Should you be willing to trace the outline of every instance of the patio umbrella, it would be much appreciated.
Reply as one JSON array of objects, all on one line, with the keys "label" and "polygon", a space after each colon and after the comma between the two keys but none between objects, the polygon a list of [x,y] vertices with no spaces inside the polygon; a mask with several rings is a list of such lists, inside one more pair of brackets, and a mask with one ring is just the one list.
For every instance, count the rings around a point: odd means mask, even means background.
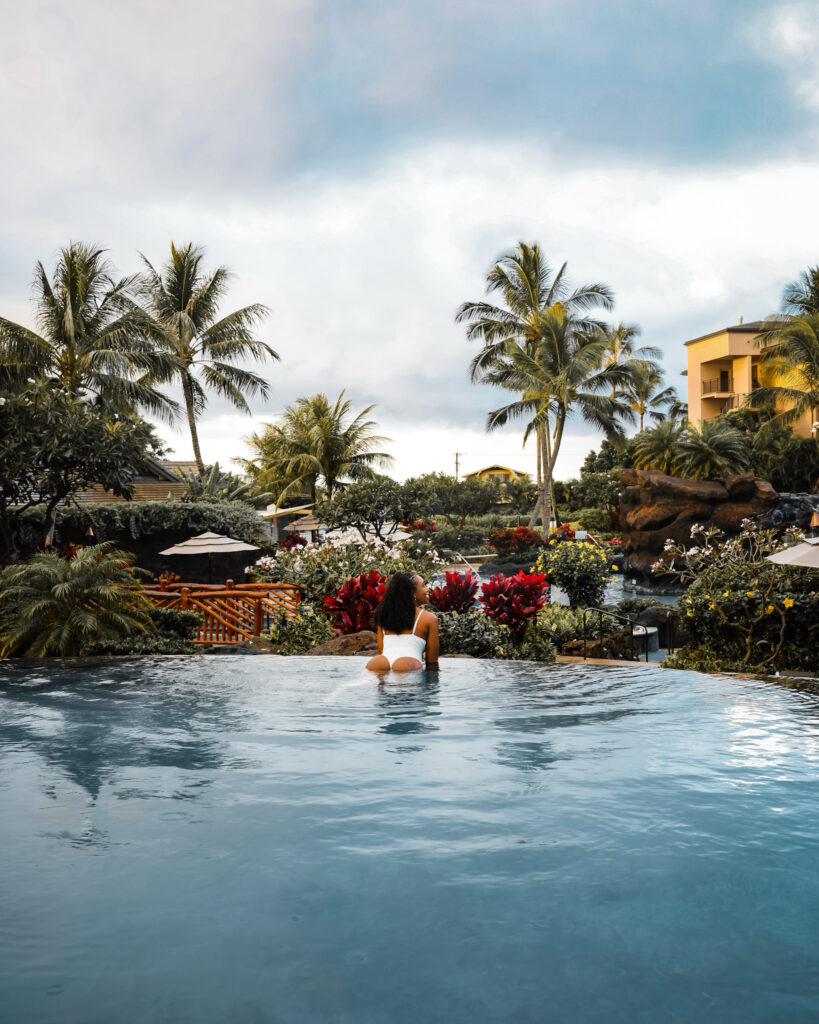
[{"label": "patio umbrella", "polygon": [[171,547],[160,552],[161,556],[196,556],[207,555],[209,560],[209,583],[212,582],[212,559],[214,554],[227,554],[239,552],[257,552],[259,548],[236,539],[210,532],[206,532],[195,536],[182,543]]},{"label": "patio umbrella", "polygon": [[804,542],[787,548],[775,554],[768,556],[767,560],[778,564],[819,569],[819,542]]}]

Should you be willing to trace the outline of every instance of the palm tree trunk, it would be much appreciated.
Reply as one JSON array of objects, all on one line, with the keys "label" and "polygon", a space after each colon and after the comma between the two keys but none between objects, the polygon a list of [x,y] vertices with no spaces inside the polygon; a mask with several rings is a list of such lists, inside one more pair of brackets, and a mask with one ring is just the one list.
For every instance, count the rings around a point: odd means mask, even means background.
[{"label": "palm tree trunk", "polygon": [[556,429],[554,439],[544,471],[544,480],[533,515],[530,521],[530,529],[534,528],[538,513],[542,511],[543,530],[542,534],[546,540],[548,533],[548,524],[551,518],[551,488],[552,476],[562,438],[563,429],[565,421],[565,412],[559,411],[557,415]]},{"label": "palm tree trunk", "polygon": [[537,484],[538,490],[542,487],[542,428],[538,426],[536,433],[536,451],[537,473]]},{"label": "palm tree trunk", "polygon": [[186,407],[187,416],[191,437],[194,456],[200,478],[203,478],[205,474],[205,469],[201,454],[193,404],[193,392],[187,374],[183,375],[183,391]]}]

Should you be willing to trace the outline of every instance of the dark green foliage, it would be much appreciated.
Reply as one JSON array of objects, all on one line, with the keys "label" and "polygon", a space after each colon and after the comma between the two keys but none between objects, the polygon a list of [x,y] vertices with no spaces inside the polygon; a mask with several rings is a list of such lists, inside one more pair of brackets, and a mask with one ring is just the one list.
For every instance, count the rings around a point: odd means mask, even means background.
[{"label": "dark green foliage", "polygon": [[819,438],[802,438],[789,426],[773,418],[773,413],[769,411],[755,412],[748,408],[743,408],[720,417],[742,432],[750,440],[751,470],[758,476],[770,482],[778,492],[815,492],[819,487]]},{"label": "dark green foliage", "polygon": [[116,640],[103,641],[89,645],[85,651],[86,655],[113,655],[117,656],[140,655],[188,655],[196,653],[197,647],[192,641],[202,620],[201,615],[196,612],[154,607],[148,611],[148,616],[153,625],[153,630]]},{"label": "dark green foliage", "polygon": [[319,521],[331,529],[346,529],[353,526],[364,540],[369,532],[384,541],[399,528],[402,519],[414,520],[424,515],[425,510],[408,489],[390,478],[382,476],[374,480],[367,480],[355,483],[335,494],[332,499],[318,502],[313,513]]},{"label": "dark green foliage", "polygon": [[484,550],[487,533],[485,528],[468,525],[438,525],[435,533],[431,535],[431,541],[437,551],[450,550],[463,554],[475,553]]},{"label": "dark green foliage", "polygon": [[438,613],[440,648],[441,655],[465,654],[478,658],[489,658],[508,657],[512,648],[511,632],[507,627],[494,621],[479,611],[463,613]]},{"label": "dark green foliage", "polygon": [[299,615],[293,620],[283,615],[269,630],[268,637],[273,643],[279,645],[281,655],[299,655],[333,638],[334,634],[329,617],[322,611],[315,610],[310,606],[302,604],[299,609]]},{"label": "dark green foliage", "polygon": [[579,524],[580,528],[588,531],[595,535],[609,531],[611,528],[611,516],[608,510],[604,508],[581,508],[575,513],[573,517]]},{"label": "dark green foliage", "polygon": [[218,462],[206,470],[205,476],[200,476],[196,473],[182,473],[181,478],[186,485],[180,500],[184,502],[201,502],[220,503],[240,501],[255,508],[263,508],[271,499],[270,493],[255,493],[251,485],[235,474],[221,470]]},{"label": "dark green foliage", "polygon": [[145,422],[122,419],[80,399],[67,388],[41,381],[15,393],[5,392],[0,409],[0,556],[24,550],[20,534],[24,521],[36,526],[36,536],[29,539],[30,548],[42,544],[58,503],[69,495],[92,484],[99,484],[119,495],[128,495],[135,478],[144,470],[147,456],[161,453],[161,446],[151,426]]},{"label": "dark green foliage", "polygon": [[7,566],[0,574],[0,656],[59,657],[84,655],[92,644],[119,640],[151,629],[150,606],[137,588],[139,572],[130,567],[131,556],[108,543],[81,548],[68,559],[53,551],[39,552],[28,561]]},{"label": "dark green foliage", "polygon": [[542,624],[540,619],[529,623],[521,640],[513,645],[506,654],[510,659],[531,661],[535,661],[548,664],[554,663],[556,659],[556,649],[552,639],[552,634],[548,627]]},{"label": "dark green foliage", "polygon": [[572,641],[583,638],[583,615],[582,610],[576,610],[557,604],[548,604],[540,612],[535,626],[537,635],[541,635],[550,642],[559,654],[562,650],[564,645]]}]

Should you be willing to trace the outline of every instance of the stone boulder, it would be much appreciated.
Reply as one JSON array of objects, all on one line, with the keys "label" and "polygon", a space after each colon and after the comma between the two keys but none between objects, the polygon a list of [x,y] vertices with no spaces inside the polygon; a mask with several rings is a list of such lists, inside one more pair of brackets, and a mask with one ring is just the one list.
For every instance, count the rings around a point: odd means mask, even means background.
[{"label": "stone boulder", "polygon": [[356,633],[338,636],[331,639],[306,652],[306,656],[347,656],[361,654],[372,654],[377,653],[377,638],[376,633],[370,630],[363,630]]},{"label": "stone boulder", "polygon": [[770,484],[748,473],[730,476],[718,481],[703,481],[677,478],[654,470],[620,469],[620,476],[625,487],[620,509],[620,521],[624,552],[624,574],[643,583],[651,581],[651,565],[662,555],[666,541],[670,539],[686,546],[690,545],[692,525],[714,525],[729,535],[739,532],[743,518],[763,518],[777,504],[777,494]]}]

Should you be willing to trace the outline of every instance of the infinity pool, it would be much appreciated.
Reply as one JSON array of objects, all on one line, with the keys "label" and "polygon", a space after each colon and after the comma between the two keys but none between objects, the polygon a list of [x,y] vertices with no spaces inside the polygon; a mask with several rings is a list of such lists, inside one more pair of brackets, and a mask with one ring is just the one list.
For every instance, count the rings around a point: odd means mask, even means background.
[{"label": "infinity pool", "polygon": [[766,684],[644,667],[600,668],[449,661],[437,679],[409,678],[378,688],[357,659],[196,658],[35,668],[0,666],[0,1019],[11,1024],[221,1024],[575,1022],[803,1022],[819,1018],[819,698]]}]

